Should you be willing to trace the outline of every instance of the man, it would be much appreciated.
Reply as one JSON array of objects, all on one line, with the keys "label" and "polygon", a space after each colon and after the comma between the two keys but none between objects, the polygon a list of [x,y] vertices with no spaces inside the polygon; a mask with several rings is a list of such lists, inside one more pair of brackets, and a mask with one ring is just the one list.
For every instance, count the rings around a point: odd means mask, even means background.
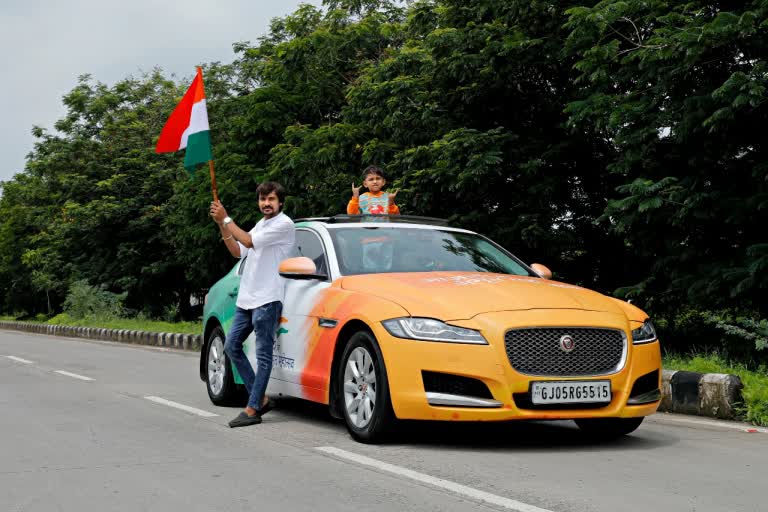
[{"label": "man", "polygon": [[[272,368],[274,342],[282,310],[284,283],[278,272],[280,262],[292,256],[295,246],[294,222],[282,212],[286,192],[280,184],[273,182],[264,182],[257,187],[259,207],[263,217],[250,232],[243,231],[229,216],[220,201],[211,202],[210,214],[219,226],[224,243],[232,255],[242,259],[241,267],[242,271],[234,319],[225,343],[225,351],[236,367],[249,393],[247,408],[228,424],[233,428],[261,423],[263,415],[274,407],[274,402],[264,395]],[[253,330],[255,337],[257,368],[255,373],[243,350],[243,343]]]}]

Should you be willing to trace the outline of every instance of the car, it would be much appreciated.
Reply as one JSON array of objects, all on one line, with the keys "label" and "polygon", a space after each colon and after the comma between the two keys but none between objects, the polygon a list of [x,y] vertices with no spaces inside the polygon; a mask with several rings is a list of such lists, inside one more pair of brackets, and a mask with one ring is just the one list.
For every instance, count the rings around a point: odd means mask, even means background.
[{"label": "car", "polygon": [[[332,416],[343,418],[353,439],[371,444],[386,438],[402,420],[487,421],[572,419],[587,434],[607,439],[630,434],[660,403],[661,360],[659,339],[647,314],[627,302],[556,280],[543,264],[528,265],[486,237],[436,219],[405,216],[340,216],[296,220],[297,255],[280,263],[280,274],[287,279],[284,307],[274,348],[273,369],[268,387],[270,396],[292,396],[327,405]],[[223,350],[225,335],[232,321],[239,282],[239,263],[208,292],[204,309],[204,340],[200,357],[200,374],[213,404],[222,405],[238,401],[239,376]],[[247,355],[255,365],[253,335],[244,342]]]}]

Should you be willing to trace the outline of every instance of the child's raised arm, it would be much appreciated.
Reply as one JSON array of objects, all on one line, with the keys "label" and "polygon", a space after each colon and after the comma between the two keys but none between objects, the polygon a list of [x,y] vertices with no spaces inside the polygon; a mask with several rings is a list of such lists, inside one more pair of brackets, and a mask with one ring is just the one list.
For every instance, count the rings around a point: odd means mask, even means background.
[{"label": "child's raised arm", "polygon": [[354,181],[352,184],[352,197],[349,202],[347,206],[347,214],[356,215],[360,213],[359,206],[359,195],[362,185],[360,187],[356,187]]},{"label": "child's raised arm", "polygon": [[392,215],[393,214],[400,214],[399,207],[395,203],[395,198],[397,194],[399,189],[395,189],[388,193],[388,213]]}]

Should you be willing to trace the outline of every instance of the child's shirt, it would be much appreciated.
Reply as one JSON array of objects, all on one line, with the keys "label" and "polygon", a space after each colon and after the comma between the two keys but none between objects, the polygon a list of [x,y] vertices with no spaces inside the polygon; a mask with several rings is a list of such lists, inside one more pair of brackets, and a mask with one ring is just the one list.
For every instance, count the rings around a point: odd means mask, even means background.
[{"label": "child's shirt", "polygon": [[360,195],[359,198],[352,197],[349,202],[347,208],[347,213],[351,215],[364,214],[389,214],[391,215],[400,213],[398,206],[394,204],[389,205],[389,194],[383,191],[376,194],[367,192]]}]

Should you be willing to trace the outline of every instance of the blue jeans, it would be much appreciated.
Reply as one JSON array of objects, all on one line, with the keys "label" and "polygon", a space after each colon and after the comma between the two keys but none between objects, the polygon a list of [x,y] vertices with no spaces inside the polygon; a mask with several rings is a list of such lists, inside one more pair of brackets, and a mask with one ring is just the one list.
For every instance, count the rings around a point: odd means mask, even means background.
[{"label": "blue jeans", "polygon": [[[276,340],[276,335],[282,310],[282,302],[275,301],[253,309],[247,310],[237,307],[231,328],[226,337],[224,350],[234,364],[249,394],[248,406],[258,411],[261,407],[269,378],[271,373],[273,360],[273,346]],[[243,349],[243,343],[252,331],[255,335],[255,343],[257,366],[255,373]]]}]

